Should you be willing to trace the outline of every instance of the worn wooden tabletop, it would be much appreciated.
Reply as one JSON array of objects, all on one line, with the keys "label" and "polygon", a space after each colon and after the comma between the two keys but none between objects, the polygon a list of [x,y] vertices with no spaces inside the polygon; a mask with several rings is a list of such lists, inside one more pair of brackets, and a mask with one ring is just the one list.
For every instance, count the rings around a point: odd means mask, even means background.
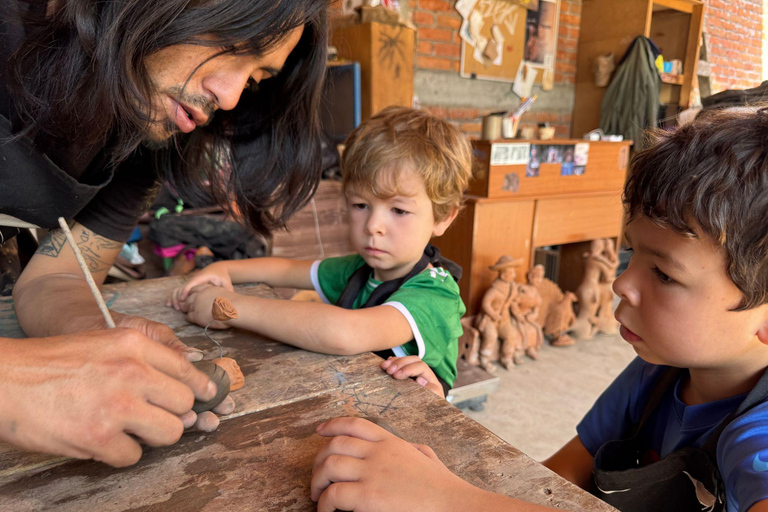
[{"label": "worn wooden tabletop", "polygon": [[[237,405],[235,412],[224,418],[218,430],[212,433],[188,432],[173,447],[147,448],[139,464],[118,470],[100,463],[22,452],[0,443],[0,510],[100,510],[185,511],[214,510],[315,511],[315,506],[308,496],[313,458],[325,440],[314,433],[317,424],[338,416],[378,417],[388,421],[405,440],[430,445],[450,470],[479,487],[540,504],[568,510],[610,511],[614,509],[544,468],[437,396],[410,381],[395,381],[378,369],[379,358],[369,353],[350,357],[323,355],[300,350],[241,331],[216,331],[226,355],[237,360],[246,378],[245,387],[232,393]],[[182,314],[164,306],[165,296],[182,281],[176,277],[105,286],[104,297],[113,310],[139,315],[170,325],[185,343],[203,350],[208,358],[218,357],[218,351],[198,327],[187,324]],[[23,337],[13,314],[11,301],[0,301],[0,336]],[[257,286],[239,289],[243,293],[276,298],[269,287]]]}]

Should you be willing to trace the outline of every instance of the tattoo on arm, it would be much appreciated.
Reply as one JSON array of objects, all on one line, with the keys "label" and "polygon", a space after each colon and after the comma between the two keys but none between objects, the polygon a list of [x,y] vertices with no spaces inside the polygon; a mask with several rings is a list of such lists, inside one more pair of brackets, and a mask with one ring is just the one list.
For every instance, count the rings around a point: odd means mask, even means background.
[{"label": "tattoo on arm", "polygon": [[36,252],[36,253],[55,258],[58,256],[62,248],[66,243],[66,238],[64,232],[60,229],[57,228],[50,231],[40,244]]},{"label": "tattoo on arm", "polygon": [[98,235],[86,229],[80,233],[77,244],[90,271],[94,273],[107,271],[112,267],[113,261],[104,261],[102,251],[109,251],[119,249],[124,245],[120,242],[117,242]]},{"label": "tattoo on arm", "polygon": [[[76,241],[82,255],[91,273],[106,272],[112,265],[112,261],[105,261],[103,251],[110,251],[120,249],[123,244],[98,235],[87,229],[83,229],[77,237]],[[59,256],[63,246],[67,244],[66,237],[61,229],[55,229],[50,231],[49,235],[42,241],[37,251],[38,254],[55,258]]]}]

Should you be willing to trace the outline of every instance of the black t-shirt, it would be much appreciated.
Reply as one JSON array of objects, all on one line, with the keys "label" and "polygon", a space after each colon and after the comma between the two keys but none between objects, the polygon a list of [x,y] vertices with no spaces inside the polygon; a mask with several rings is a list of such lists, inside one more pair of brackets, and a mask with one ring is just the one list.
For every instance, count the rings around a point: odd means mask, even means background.
[{"label": "black t-shirt", "polygon": [[[3,6],[0,10],[0,213],[45,228],[57,227],[57,217],[73,218],[94,232],[111,239],[121,241],[127,239],[137,222],[138,217],[146,210],[158,176],[152,152],[140,149],[116,168],[109,165],[103,148],[83,147],[76,141],[31,141],[27,138],[13,138],[19,123],[8,88],[7,64],[10,56],[23,40],[24,34],[20,13],[27,8],[26,3],[15,0],[2,0]],[[14,229],[0,226],[1,240],[15,233]]]}]

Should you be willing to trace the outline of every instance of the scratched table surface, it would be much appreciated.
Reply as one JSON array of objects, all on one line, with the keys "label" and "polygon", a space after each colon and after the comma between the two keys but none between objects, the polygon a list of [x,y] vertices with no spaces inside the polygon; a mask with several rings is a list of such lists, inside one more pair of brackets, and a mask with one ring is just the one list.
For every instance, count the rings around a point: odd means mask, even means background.
[{"label": "scratched table surface", "polygon": [[[304,351],[242,331],[215,331],[223,343],[225,356],[236,358],[245,376],[246,386],[232,393],[237,405],[235,412],[224,418],[218,430],[212,433],[186,432],[178,443],[170,447],[146,448],[141,461],[133,466],[116,470],[102,463],[22,452],[0,443],[0,510],[18,511],[37,510],[246,511],[315,511],[309,490],[313,458],[325,441],[314,432],[317,424],[338,416],[379,417],[390,423],[405,440],[430,445],[449,469],[476,486],[532,502],[568,510],[610,511],[614,509],[549,471],[443,400],[409,380],[396,381],[380,371],[376,355],[331,356]],[[202,333],[202,329],[187,323],[182,314],[164,306],[166,295],[182,281],[178,277],[104,286],[104,297],[113,310],[146,317],[170,325],[183,341],[206,352],[206,358],[218,357],[216,348]],[[0,301],[0,336],[23,338],[9,299]],[[239,293],[276,298],[274,291],[264,285],[240,288]]]}]

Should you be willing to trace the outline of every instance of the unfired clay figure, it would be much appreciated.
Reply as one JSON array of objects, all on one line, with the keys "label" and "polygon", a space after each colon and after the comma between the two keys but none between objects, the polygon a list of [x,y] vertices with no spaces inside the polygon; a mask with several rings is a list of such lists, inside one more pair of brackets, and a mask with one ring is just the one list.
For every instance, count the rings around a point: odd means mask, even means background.
[{"label": "unfired clay figure", "polygon": [[473,325],[475,320],[475,316],[463,316],[460,321],[463,329],[463,333],[459,339],[459,358],[464,358],[467,363],[473,366],[478,366],[479,362],[480,339],[479,332]]},{"label": "unfired clay figure", "polygon": [[551,345],[560,347],[571,345],[575,342],[571,337],[565,334],[575,319],[572,304],[578,300],[572,292],[563,293],[557,284],[544,277],[544,266],[539,264],[531,268],[527,274],[528,282],[539,292],[542,301],[540,311],[535,320],[537,324],[543,328],[544,334],[551,338]]},{"label": "unfired clay figure", "polygon": [[[481,308],[475,319],[475,325],[481,336],[480,366],[490,373],[496,371],[493,362],[497,357],[499,350],[499,339],[508,347],[515,347],[523,341],[519,330],[513,327],[510,321],[510,306],[517,293],[517,285],[514,281],[515,275],[515,268],[521,264],[522,260],[513,258],[505,255],[500,257],[496,264],[488,268],[499,273],[498,277],[492,284],[483,297]],[[514,363],[513,358],[514,348],[511,353],[502,355],[501,362],[505,368],[510,368]]]}]

